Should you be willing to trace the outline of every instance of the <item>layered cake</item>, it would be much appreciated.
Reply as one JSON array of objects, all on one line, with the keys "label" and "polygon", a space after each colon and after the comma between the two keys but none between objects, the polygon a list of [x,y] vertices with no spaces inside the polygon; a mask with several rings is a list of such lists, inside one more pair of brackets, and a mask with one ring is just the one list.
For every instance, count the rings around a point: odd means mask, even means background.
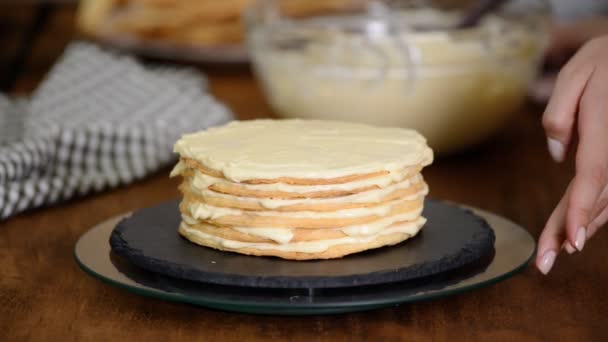
[{"label": "layered cake", "polygon": [[346,122],[306,120],[255,120],[233,122],[227,125],[183,136],[173,147],[181,158],[170,175],[184,178],[180,186],[183,197],[180,207],[182,218],[179,233],[193,243],[221,250],[259,256],[270,256],[298,260],[338,258],[349,254],[399,243],[416,235],[426,222],[421,215],[428,188],[420,171],[432,162],[433,154],[423,137],[415,131],[398,128],[384,128]]}]

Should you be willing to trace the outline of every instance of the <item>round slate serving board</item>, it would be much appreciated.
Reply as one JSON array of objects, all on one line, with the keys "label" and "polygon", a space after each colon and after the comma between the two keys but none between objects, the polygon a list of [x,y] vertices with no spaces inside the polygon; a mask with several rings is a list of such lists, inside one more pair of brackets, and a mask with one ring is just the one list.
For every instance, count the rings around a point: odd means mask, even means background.
[{"label": "round slate serving board", "polygon": [[220,251],[196,245],[181,237],[177,231],[180,220],[177,200],[138,211],[118,224],[111,234],[110,243],[113,251],[135,265],[156,273],[187,280],[223,285],[265,288],[337,288],[388,283],[424,277],[455,269],[474,262],[492,252],[495,239],[494,233],[485,220],[468,210],[437,201],[426,200],[424,215],[429,221],[417,236],[400,244],[356,254],[339,259],[311,261],[292,261],[268,257],[255,257]]}]

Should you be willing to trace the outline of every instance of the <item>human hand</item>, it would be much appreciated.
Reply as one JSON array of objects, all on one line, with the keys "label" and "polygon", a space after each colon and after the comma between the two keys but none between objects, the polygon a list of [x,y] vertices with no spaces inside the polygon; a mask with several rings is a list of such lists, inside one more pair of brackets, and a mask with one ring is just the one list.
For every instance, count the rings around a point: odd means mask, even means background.
[{"label": "human hand", "polygon": [[[543,125],[547,134],[549,151],[554,160],[560,162],[564,160],[567,150],[576,148],[576,173],[562,198],[550,217],[539,239],[536,265],[542,273],[547,274],[550,270],[558,253],[563,249],[571,253],[582,250],[586,240],[595,234],[598,229],[608,221],[608,35],[588,41],[559,72],[554,90],[543,116]],[[578,133],[578,146],[572,146],[574,133]]]},{"label": "human hand", "polygon": [[562,66],[574,55],[576,51],[588,41],[594,38],[608,34],[608,17],[596,17],[578,21],[561,23],[557,22],[552,25],[550,35],[550,42],[546,52],[546,58],[549,65],[558,68]]},{"label": "human hand", "polygon": [[584,43],[596,37],[608,34],[608,17],[596,17],[578,21],[564,23],[560,22],[553,23],[550,32],[550,40],[549,45],[545,53],[545,71],[541,77],[532,86],[530,94],[535,101],[539,103],[545,103],[550,97],[555,86],[555,74],[576,52]]}]

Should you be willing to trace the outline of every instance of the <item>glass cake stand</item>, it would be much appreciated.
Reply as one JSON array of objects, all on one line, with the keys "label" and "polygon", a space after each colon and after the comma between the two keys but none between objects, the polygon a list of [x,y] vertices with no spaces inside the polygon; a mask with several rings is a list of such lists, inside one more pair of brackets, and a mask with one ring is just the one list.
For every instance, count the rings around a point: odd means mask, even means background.
[{"label": "glass cake stand", "polygon": [[151,272],[135,266],[112,252],[108,241],[116,224],[130,213],[115,217],[99,224],[84,234],[75,245],[74,254],[76,261],[86,273],[111,285],[141,295],[159,299],[186,303],[221,310],[260,314],[300,315],[313,314],[327,314],[369,310],[406,303],[439,298],[457,294],[493,284],[514,275],[525,268],[535,252],[535,242],[531,235],[523,228],[504,218],[480,209],[465,207],[486,220],[495,233],[494,253],[473,264],[454,270],[427,277],[400,282],[346,288],[310,289],[275,289],[229,286],[177,279]]}]

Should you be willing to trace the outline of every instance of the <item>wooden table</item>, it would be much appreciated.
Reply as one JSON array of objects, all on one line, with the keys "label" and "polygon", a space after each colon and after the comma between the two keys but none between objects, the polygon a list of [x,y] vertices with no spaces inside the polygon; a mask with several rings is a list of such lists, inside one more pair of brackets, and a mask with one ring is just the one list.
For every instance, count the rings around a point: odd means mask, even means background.
[{"label": "wooden table", "polygon": [[[82,272],[73,260],[72,249],[78,237],[96,223],[123,212],[151,205],[178,196],[175,181],[168,179],[168,169],[163,169],[145,180],[122,188],[78,199],[59,205],[22,214],[0,223],[0,340],[76,340],[180,340],[295,341],[356,340],[379,341],[408,340],[550,340],[579,341],[599,340],[608,335],[608,295],[604,288],[608,285],[608,234],[602,232],[592,239],[581,254],[560,258],[550,276],[544,277],[532,267],[513,278],[493,286],[452,297],[369,312],[329,316],[299,317],[262,316],[228,313],[141,297],[106,285]],[[492,141],[473,151],[438,161],[425,172],[433,196],[477,206],[497,213],[523,225],[536,237],[573,173],[572,164],[557,166],[549,160],[539,119],[541,108],[530,107],[523,111]],[[26,94],[33,89],[73,35],[74,7],[66,6],[38,11],[39,29],[31,30],[28,45],[19,50],[25,30],[31,29],[38,5],[6,5],[0,5],[0,62],[5,90],[13,94]],[[231,107],[240,118],[268,117],[271,112],[249,71],[245,68],[233,70],[202,66],[211,79],[212,92]],[[22,55],[14,70],[7,70],[19,51]]]}]

